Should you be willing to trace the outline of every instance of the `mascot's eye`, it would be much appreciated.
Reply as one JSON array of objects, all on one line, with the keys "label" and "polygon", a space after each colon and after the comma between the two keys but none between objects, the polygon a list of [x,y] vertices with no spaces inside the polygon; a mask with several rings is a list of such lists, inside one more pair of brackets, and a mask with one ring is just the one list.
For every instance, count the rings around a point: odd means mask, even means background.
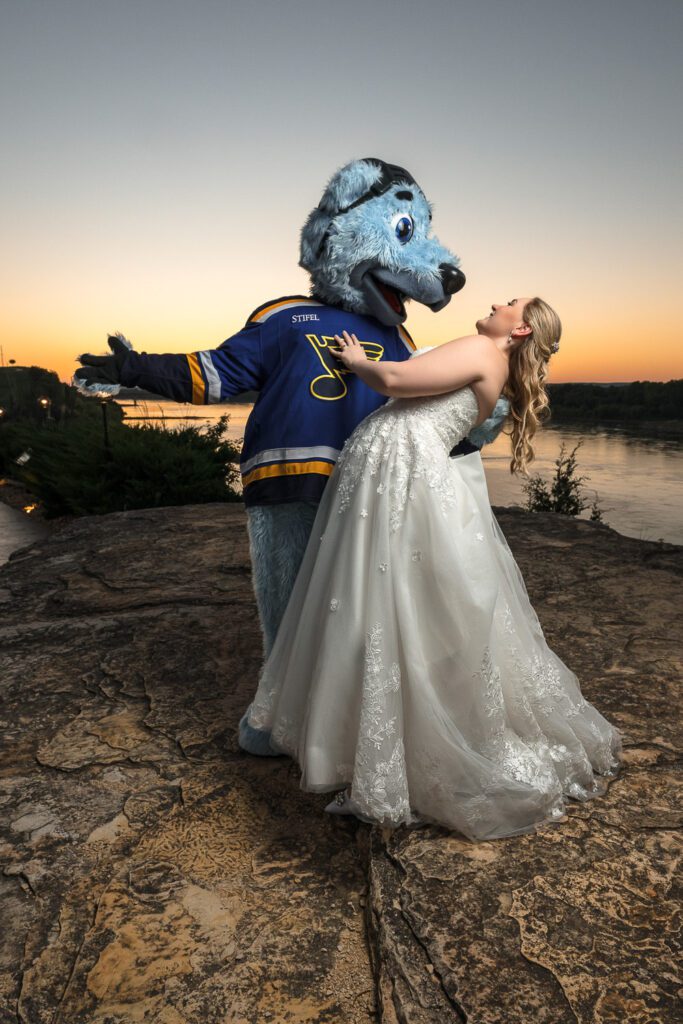
[{"label": "mascot's eye", "polygon": [[407,214],[396,214],[392,220],[392,227],[394,228],[397,239],[402,243],[408,242],[412,237],[414,229],[414,223],[412,217]]}]

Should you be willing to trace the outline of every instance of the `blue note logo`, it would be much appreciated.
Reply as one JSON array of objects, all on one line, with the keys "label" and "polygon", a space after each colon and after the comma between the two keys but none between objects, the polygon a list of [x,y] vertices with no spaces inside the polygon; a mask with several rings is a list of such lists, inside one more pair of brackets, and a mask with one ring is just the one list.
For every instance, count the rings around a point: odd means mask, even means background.
[{"label": "blue note logo", "polygon": [[[338,400],[344,397],[348,392],[344,377],[352,372],[341,365],[335,357],[328,351],[329,347],[333,347],[337,345],[334,336],[319,336],[307,333],[306,337],[313,348],[325,372],[314,378],[309,385],[311,395],[317,399],[331,401]],[[374,342],[360,341],[368,359],[379,362],[384,352],[383,346]]]}]

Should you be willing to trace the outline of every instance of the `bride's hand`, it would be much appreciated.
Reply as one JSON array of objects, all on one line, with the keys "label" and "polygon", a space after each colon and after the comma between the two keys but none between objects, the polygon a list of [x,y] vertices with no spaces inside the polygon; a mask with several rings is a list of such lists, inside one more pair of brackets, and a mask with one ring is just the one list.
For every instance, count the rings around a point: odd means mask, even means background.
[{"label": "bride's hand", "polygon": [[346,331],[343,331],[343,338],[336,334],[334,337],[338,344],[334,347],[330,346],[330,350],[335,357],[341,360],[341,361],[347,369],[352,369],[360,363],[367,361],[367,356],[362,346],[358,340],[355,334],[350,334]]}]

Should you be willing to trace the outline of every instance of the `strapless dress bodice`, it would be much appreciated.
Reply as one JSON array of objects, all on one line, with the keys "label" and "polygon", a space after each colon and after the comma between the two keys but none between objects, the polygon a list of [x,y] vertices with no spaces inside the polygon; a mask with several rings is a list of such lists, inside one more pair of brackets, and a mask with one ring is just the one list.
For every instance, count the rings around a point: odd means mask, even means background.
[{"label": "strapless dress bodice", "polygon": [[[470,432],[479,417],[479,403],[471,386],[467,385],[456,390],[437,395],[406,398],[391,397],[374,415],[381,414],[403,420],[409,426],[423,432],[425,439],[436,436],[448,452]],[[414,351],[409,358],[411,360],[437,347],[428,346]]]}]

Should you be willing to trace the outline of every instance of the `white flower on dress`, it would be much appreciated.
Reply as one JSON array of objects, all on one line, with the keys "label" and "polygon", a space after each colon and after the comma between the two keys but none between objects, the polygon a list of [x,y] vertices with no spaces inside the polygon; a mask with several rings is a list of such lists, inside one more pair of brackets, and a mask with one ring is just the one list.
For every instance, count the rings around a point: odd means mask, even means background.
[{"label": "white flower on dress", "polygon": [[330,611],[333,612],[337,611],[339,607],[339,600],[335,598],[331,598],[333,599],[330,602]]},{"label": "white flower on dress", "polygon": [[484,535],[480,532],[479,531],[476,535],[476,539],[479,541],[483,541],[484,539]]},{"label": "white flower on dress", "polygon": [[380,563],[378,567],[381,572],[386,572],[388,567],[387,562],[382,562],[384,563]]},{"label": "white flower on dress", "polygon": [[368,515],[368,511],[364,508],[360,510],[360,515],[362,518],[366,518]]},{"label": "white flower on dress", "polygon": [[419,549],[415,549],[417,550],[412,551],[411,556],[412,560],[415,561],[420,561],[422,558],[422,553]]}]

